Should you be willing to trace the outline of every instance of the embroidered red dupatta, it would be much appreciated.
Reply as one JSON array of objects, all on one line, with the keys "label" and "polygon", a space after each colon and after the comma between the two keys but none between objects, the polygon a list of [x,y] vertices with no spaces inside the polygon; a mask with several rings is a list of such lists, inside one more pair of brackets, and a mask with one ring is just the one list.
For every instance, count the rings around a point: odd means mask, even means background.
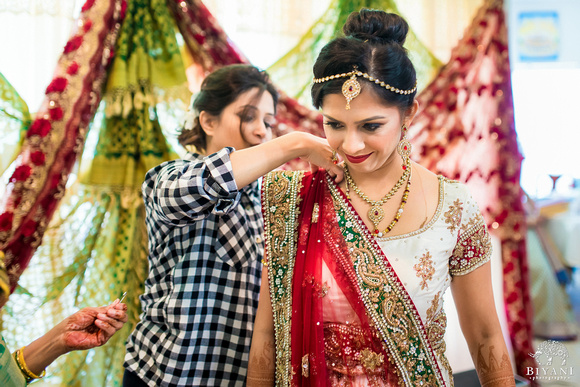
[{"label": "embroidered red dupatta", "polygon": [[[337,198],[342,194],[333,183],[328,184],[324,170],[314,174],[299,172],[275,172],[265,177],[263,203],[267,239],[266,243],[269,277],[276,336],[276,375],[277,385],[307,386],[362,385],[378,386],[415,385],[434,386],[445,385],[419,316],[412,302],[380,249],[354,211],[338,204]],[[324,321],[325,297],[329,289],[323,277],[324,269],[329,272],[358,318],[356,322]]]}]

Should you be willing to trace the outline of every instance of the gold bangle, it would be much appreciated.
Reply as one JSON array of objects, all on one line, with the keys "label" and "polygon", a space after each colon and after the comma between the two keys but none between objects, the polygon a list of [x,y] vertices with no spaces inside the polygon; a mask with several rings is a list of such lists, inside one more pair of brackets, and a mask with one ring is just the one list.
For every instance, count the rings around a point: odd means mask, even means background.
[{"label": "gold bangle", "polygon": [[26,381],[29,382],[35,379],[39,379],[43,378],[46,374],[46,370],[43,370],[39,376],[35,374],[28,368],[24,359],[23,352],[24,346],[15,352],[14,357],[19,368],[25,377]]}]

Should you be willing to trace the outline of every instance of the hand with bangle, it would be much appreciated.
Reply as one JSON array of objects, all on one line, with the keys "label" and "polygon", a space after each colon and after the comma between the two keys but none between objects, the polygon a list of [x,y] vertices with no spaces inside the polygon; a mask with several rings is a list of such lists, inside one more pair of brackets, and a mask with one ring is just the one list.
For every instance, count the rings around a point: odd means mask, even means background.
[{"label": "hand with bangle", "polygon": [[126,311],[128,307],[117,298],[111,305],[100,307],[86,307],[66,318],[44,335],[28,345],[17,350],[13,355],[17,365],[27,382],[45,377],[45,368],[60,356],[74,350],[84,350],[104,345],[117,331],[121,329],[128,318]]}]

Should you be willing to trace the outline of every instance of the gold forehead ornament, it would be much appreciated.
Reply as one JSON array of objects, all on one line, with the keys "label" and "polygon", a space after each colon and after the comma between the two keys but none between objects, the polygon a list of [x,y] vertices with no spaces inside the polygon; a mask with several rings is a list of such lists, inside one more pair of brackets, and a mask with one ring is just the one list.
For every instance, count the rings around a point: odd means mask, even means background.
[{"label": "gold forehead ornament", "polygon": [[407,90],[402,90],[394,87],[369,75],[369,74],[358,71],[356,65],[353,71],[345,73],[328,76],[321,78],[314,78],[313,83],[321,83],[336,79],[347,77],[351,77],[343,83],[342,89],[342,93],[346,99],[346,110],[350,110],[350,102],[360,94],[361,90],[361,86],[357,79],[358,76],[365,78],[374,83],[392,92],[403,95],[411,94],[417,90],[417,82],[415,82],[415,86],[411,89]]}]

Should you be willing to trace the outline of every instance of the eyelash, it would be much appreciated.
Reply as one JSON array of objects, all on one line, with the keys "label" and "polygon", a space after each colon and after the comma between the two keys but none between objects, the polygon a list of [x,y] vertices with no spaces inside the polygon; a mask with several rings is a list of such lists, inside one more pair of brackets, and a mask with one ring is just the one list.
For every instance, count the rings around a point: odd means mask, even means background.
[{"label": "eyelash", "polygon": [[383,124],[375,123],[365,123],[363,126],[363,128],[367,131],[372,132],[378,130],[381,126]]},{"label": "eyelash", "polygon": [[[377,123],[364,123],[362,127],[365,131],[373,132],[379,129],[382,125],[383,124]],[[324,123],[324,125],[332,129],[337,130],[343,127],[343,125],[337,122],[329,121]]]},{"label": "eyelash", "polygon": [[329,122],[324,122],[324,125],[329,127],[330,128],[335,129],[335,130],[340,128],[343,126],[339,123],[337,122],[327,121]]}]

